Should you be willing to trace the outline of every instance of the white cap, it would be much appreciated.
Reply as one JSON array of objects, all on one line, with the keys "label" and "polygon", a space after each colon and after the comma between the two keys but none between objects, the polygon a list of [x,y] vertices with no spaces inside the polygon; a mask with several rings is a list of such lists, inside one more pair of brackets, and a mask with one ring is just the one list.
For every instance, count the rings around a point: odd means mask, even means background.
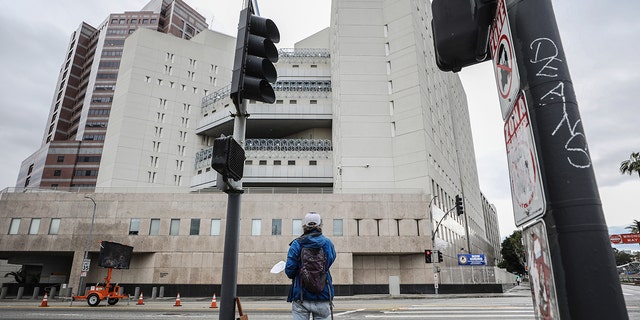
[{"label": "white cap", "polygon": [[315,212],[310,212],[305,215],[304,224],[304,225],[309,226],[317,226],[321,224],[321,218],[319,214]]}]

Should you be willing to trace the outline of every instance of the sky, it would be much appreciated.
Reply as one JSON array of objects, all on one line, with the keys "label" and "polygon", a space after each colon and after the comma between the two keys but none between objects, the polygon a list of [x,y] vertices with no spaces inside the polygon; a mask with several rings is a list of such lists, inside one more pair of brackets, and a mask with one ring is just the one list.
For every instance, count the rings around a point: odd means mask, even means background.
[{"label": "sky", "polygon": [[[619,0],[614,3],[598,0],[552,0],[557,21],[579,107],[607,223],[611,233],[627,233],[626,227],[635,219],[640,220],[640,177],[619,174],[620,161],[627,160],[632,152],[640,152],[640,107],[635,99],[640,92],[640,61],[635,57],[640,50],[640,20],[636,17],[640,9],[640,0]],[[148,0],[25,0],[12,2],[0,11],[0,105],[0,150],[4,150],[0,159],[0,189],[14,187],[21,162],[40,147],[59,71],[71,35],[83,21],[97,27],[111,13],[140,10]],[[463,69],[459,74],[467,94],[481,191],[497,209],[501,237],[506,237],[516,229],[513,214],[502,119],[492,64],[486,62]],[[277,24],[281,34],[280,48],[290,48],[296,42],[330,25],[330,0],[260,0],[259,7],[261,15],[270,18]],[[185,0],[206,18],[212,30],[235,36],[242,0]],[[625,245],[618,248],[639,249],[638,245]]]}]

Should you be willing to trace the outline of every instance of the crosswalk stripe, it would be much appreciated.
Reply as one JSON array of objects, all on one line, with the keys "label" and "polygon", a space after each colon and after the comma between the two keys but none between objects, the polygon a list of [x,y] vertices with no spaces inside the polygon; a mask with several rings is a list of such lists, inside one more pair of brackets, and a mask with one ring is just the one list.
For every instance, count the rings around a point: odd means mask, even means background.
[{"label": "crosswalk stripe", "polygon": [[440,319],[455,318],[499,319],[534,319],[534,311],[532,306],[454,306],[432,305],[411,305],[413,306],[384,311],[379,314],[371,315],[366,315],[365,318],[371,318],[398,319],[402,318],[406,319],[413,318],[429,319],[436,318]]}]

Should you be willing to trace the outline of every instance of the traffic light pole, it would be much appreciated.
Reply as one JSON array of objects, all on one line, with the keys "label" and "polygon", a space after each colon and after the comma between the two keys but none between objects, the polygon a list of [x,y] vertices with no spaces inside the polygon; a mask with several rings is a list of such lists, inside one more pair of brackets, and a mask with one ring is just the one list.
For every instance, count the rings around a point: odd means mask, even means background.
[{"label": "traffic light pole", "polygon": [[[433,259],[433,252],[435,252],[435,234],[436,232],[433,226],[433,211],[432,206],[433,202],[438,196],[436,195],[431,199],[428,206],[429,212],[429,221],[431,232],[431,247],[433,268],[434,282],[434,294],[438,294],[438,285],[435,280],[436,278],[437,270],[437,266]],[[439,276],[438,279],[439,281]]]},{"label": "traffic light pole", "polygon": [[547,202],[547,211],[543,218],[546,226],[561,319],[629,319],[615,264],[592,164],[564,51],[561,42],[552,6],[551,0],[508,0],[507,5],[515,52],[523,90],[529,103],[529,109]]},{"label": "traffic light pole", "polygon": [[[240,228],[241,196],[243,192],[241,179],[238,181],[228,180],[231,187],[227,192],[228,198],[224,246],[220,309],[220,320],[235,320],[235,298],[237,295],[237,284],[238,262]],[[233,137],[244,148],[245,143],[246,121],[247,115],[237,112],[234,118],[234,132]],[[243,100],[240,110],[246,110],[246,100]]]}]

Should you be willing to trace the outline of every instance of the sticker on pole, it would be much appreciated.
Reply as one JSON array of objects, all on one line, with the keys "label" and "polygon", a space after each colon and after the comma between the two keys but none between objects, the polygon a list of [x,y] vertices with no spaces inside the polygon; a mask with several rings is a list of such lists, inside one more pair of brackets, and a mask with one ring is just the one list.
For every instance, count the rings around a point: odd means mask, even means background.
[{"label": "sticker on pole", "polygon": [[498,0],[495,20],[491,28],[490,35],[490,50],[493,62],[496,80],[503,119],[505,121],[513,106],[516,98],[520,90],[520,78],[516,61],[515,54],[507,12],[507,9],[504,0]]},{"label": "sticker on pole", "polygon": [[560,319],[558,303],[549,244],[545,225],[542,220],[522,230],[522,239],[526,248],[529,277],[536,319]]},{"label": "sticker on pole", "polygon": [[544,195],[539,165],[526,99],[523,92],[518,97],[512,111],[505,122],[504,131],[507,153],[507,157],[510,179],[515,222],[516,226],[520,227],[528,222],[544,215],[546,207],[546,201]]}]

